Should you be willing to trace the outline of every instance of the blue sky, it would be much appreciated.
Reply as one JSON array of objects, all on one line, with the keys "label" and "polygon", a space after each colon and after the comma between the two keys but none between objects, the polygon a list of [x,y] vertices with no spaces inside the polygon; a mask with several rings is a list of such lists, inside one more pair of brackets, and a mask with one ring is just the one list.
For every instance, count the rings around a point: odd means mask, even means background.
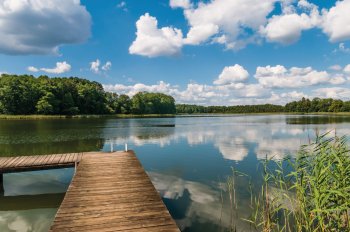
[{"label": "blue sky", "polygon": [[4,73],[58,76],[78,76],[103,83],[106,90],[132,95],[139,91],[152,91],[163,92],[173,95],[178,102],[211,105],[223,105],[273,103],[280,104],[303,97],[331,97],[349,100],[350,96],[350,0],[337,1],[275,0],[220,0],[202,1],[180,0],[135,1],[129,0],[106,0],[102,1],[88,0],[0,0],[0,36],[2,40],[0,47],[0,72]]}]

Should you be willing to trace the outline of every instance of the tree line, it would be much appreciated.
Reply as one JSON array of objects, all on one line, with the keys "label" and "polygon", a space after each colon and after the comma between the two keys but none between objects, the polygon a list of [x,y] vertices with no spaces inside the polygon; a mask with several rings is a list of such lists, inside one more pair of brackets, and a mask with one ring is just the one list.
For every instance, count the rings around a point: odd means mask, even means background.
[{"label": "tree line", "polygon": [[289,102],[285,106],[269,104],[253,105],[219,106],[206,106],[186,104],[179,104],[175,105],[175,101],[173,97],[162,93],[139,92],[130,98],[128,95],[108,92],[104,91],[103,86],[97,82],[75,77],[63,78],[50,78],[47,76],[40,76],[36,78],[30,75],[14,75],[4,74],[0,76],[0,114],[24,115],[35,114],[58,115],[95,114],[171,114],[230,113],[258,113],[299,112],[303,113],[314,112],[350,112],[350,101],[345,101],[329,98],[324,99],[318,98],[311,99],[303,98],[298,101]]},{"label": "tree line", "polygon": [[175,114],[175,101],[173,97],[160,93],[152,93],[142,92],[138,93],[131,98],[126,95],[121,95],[104,91],[103,86],[97,82],[75,77],[65,78],[50,78],[47,76],[40,76],[36,78],[30,75],[12,75],[4,74],[0,76],[0,114],[23,115],[35,114],[60,115],[93,114]]},{"label": "tree line", "polygon": [[319,98],[315,98],[311,100],[306,98],[303,98],[299,101],[294,101],[286,104],[285,107],[285,112],[306,112],[304,113],[311,112],[350,112],[350,101],[344,101],[337,99],[328,98],[324,99]]},{"label": "tree line", "polygon": [[222,114],[229,113],[265,113],[284,112],[284,106],[278,105],[267,104],[255,105],[247,105],[225,106],[203,106],[193,105],[181,104],[177,104],[176,107],[176,112],[180,114],[184,114],[209,113],[207,114],[214,113],[224,113]]},{"label": "tree line", "polygon": [[300,113],[323,112],[350,112],[350,101],[344,101],[336,99],[329,98],[323,99],[319,98],[315,98],[311,100],[303,97],[300,101],[293,101],[288,103],[284,106],[280,105],[267,104],[255,105],[248,105],[226,106],[205,106],[185,104],[176,104],[176,112],[182,114],[210,113],[274,113],[293,112]]}]

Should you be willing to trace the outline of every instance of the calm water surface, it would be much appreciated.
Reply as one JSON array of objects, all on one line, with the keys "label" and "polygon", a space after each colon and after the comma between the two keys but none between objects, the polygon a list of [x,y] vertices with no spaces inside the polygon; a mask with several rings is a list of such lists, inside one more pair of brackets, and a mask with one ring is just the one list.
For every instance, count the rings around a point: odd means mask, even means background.
[{"label": "calm water surface", "polygon": [[[299,147],[315,137],[315,131],[323,132],[335,130],[338,135],[350,135],[350,117],[340,116],[254,115],[246,116],[236,115],[227,117],[191,117],[140,119],[70,119],[48,120],[0,120],[0,156],[8,156],[93,151],[110,151],[112,146],[114,150],[122,150],[126,142],[134,150],[176,222],[182,231],[223,231],[231,225],[230,209],[223,182],[231,172],[231,167],[250,175],[257,186],[261,176],[257,169],[260,160],[266,157],[280,159],[288,155],[294,156]],[[4,175],[5,194],[0,197],[0,231],[35,232],[47,231],[73,175],[73,169],[54,170],[9,174]],[[247,193],[248,183],[243,180],[238,180],[237,189],[239,217],[249,217],[249,197]],[[249,226],[241,221],[235,221],[239,231],[250,231]]]}]

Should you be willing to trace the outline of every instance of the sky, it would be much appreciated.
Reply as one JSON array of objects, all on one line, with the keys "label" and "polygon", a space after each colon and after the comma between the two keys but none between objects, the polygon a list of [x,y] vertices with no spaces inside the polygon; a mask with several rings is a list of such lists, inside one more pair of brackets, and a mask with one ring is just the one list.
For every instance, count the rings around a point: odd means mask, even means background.
[{"label": "sky", "polygon": [[178,103],[186,103],[206,105],[230,105],[270,103],[281,104],[306,97],[336,98],[350,101],[350,0],[335,1],[327,0],[202,0],[102,0],[0,0],[0,73],[40,75],[47,75],[51,77],[66,77],[75,76],[102,83],[106,91],[132,95],[140,91],[160,92],[172,95]]}]

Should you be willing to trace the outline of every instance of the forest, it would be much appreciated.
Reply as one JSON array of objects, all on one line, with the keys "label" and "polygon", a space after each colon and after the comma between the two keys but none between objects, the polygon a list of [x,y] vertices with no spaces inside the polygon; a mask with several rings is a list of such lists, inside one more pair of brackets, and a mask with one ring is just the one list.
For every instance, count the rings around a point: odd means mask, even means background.
[{"label": "forest", "polygon": [[324,99],[319,98],[309,99],[303,98],[299,101],[288,102],[285,106],[269,104],[255,105],[215,106],[206,106],[187,104],[179,104],[175,105],[175,99],[171,96],[161,93],[140,92],[131,97],[127,96],[129,95],[106,92],[101,84],[97,82],[75,77],[63,78],[51,78],[44,76],[35,77],[30,75],[15,75],[3,74],[0,78],[0,114],[17,115],[29,115],[33,114],[52,115],[102,114],[173,114],[230,113],[272,113],[295,112],[300,113],[323,112],[350,112],[350,101],[344,101],[330,98]]},{"label": "forest", "polygon": [[138,93],[131,98],[126,95],[121,95],[104,91],[103,87],[100,83],[75,77],[65,78],[50,78],[46,76],[39,76],[38,78],[28,75],[11,75],[3,74],[0,78],[0,114],[19,115],[41,114],[48,115],[65,115],[88,114],[175,114],[175,101],[173,97],[160,93],[152,93],[142,92]]}]

